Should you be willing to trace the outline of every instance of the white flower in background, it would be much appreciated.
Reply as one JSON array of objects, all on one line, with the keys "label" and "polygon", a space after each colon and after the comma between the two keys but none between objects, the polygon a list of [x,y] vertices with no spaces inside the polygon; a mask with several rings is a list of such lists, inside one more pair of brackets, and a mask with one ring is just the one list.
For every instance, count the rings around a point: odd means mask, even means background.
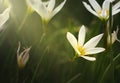
[{"label": "white flower in background", "polygon": [[61,10],[64,5],[65,4],[66,0],[63,1],[58,7],[54,8],[55,6],[55,0],[44,1],[44,2],[40,0],[26,0],[28,5],[29,6],[41,16],[42,20],[47,21],[47,22],[55,15]]},{"label": "white flower in background", "polygon": [[25,50],[23,51],[20,53],[19,54],[21,43],[20,45],[20,41],[19,44],[17,52],[17,59],[18,67],[20,68],[24,68],[29,59],[29,52],[31,48],[31,47],[23,49]]},{"label": "white flower in background", "polygon": [[101,39],[103,35],[104,34],[101,34],[92,38],[86,43],[84,45],[85,40],[86,32],[84,25],[80,28],[78,36],[78,42],[77,40],[74,36],[74,35],[69,32],[67,32],[67,38],[70,43],[78,55],[78,57],[82,57],[88,60],[93,61],[97,59],[95,57],[85,56],[88,55],[99,53],[104,51],[105,49],[101,47],[96,47],[96,46],[99,42]]},{"label": "white flower in background", "polygon": [[3,28],[2,26],[4,25],[9,18],[9,14],[10,10],[11,7],[9,7],[5,9],[1,15],[0,13],[0,30],[4,29]]},{"label": "white flower in background", "polygon": [[12,6],[9,0],[1,0],[1,1],[4,5],[8,7]]},{"label": "white flower in background", "polygon": [[[117,40],[119,43],[120,41],[117,37],[117,35],[119,30],[118,27],[116,31],[113,31],[112,36],[111,34],[112,38],[111,42],[112,44]],[[107,40],[108,42],[109,45],[110,43],[110,35],[109,35]]]},{"label": "white flower in background", "polygon": [[[83,2],[83,3],[86,9],[94,15],[98,17],[102,20],[104,19],[104,20],[107,20],[109,18],[109,6],[110,6],[110,2],[113,2],[114,0],[106,0],[103,3],[101,8],[100,5],[96,2],[96,0],[88,0],[90,4],[89,6],[86,2]],[[113,6],[112,6],[112,15],[114,15],[120,12],[120,1]],[[90,5],[92,5],[90,6]],[[92,6],[92,8],[91,7]],[[93,8],[93,9],[92,9]]]}]

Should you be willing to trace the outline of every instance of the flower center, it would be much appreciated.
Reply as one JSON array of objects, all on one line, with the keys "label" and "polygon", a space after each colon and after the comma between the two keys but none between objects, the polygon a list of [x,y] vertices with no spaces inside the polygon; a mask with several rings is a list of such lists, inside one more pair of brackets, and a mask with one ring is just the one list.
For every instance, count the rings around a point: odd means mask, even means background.
[{"label": "flower center", "polygon": [[109,11],[107,10],[101,10],[103,11],[99,11],[98,14],[100,17],[107,19],[109,16]]},{"label": "flower center", "polygon": [[80,52],[81,55],[85,55],[85,50],[82,46],[78,45],[77,47],[79,52]]}]

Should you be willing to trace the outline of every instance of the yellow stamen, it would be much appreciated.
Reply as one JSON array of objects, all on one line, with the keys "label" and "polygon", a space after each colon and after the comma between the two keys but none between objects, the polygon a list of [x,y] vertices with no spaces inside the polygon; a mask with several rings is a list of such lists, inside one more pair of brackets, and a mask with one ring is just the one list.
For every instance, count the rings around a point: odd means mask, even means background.
[{"label": "yellow stamen", "polygon": [[85,50],[82,46],[78,45],[78,47],[77,47],[81,55],[85,55]]},{"label": "yellow stamen", "polygon": [[[106,14],[106,16],[109,16],[109,10],[105,10]],[[97,13],[101,16],[103,10],[102,10],[98,12]]]}]

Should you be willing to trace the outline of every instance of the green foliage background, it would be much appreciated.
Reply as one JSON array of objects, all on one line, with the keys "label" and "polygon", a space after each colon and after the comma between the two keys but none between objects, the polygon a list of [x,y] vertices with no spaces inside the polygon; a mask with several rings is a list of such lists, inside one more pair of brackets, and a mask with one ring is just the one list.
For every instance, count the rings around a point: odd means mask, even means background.
[{"label": "green foliage background", "polygon": [[[87,34],[86,41],[87,41],[92,37],[104,32],[105,28],[106,27],[100,27],[102,26],[102,22],[98,18],[94,16],[89,12],[87,11],[83,5],[81,0],[67,0],[66,4],[58,14],[54,16],[47,26],[46,29],[46,35],[42,36],[43,33],[42,28],[41,17],[35,12],[34,12],[27,17],[23,25],[21,30],[17,30],[23,21],[25,17],[26,11],[27,6],[25,0],[10,0],[10,1],[12,5],[12,10],[10,14],[10,18],[4,26],[6,28],[0,32],[0,82],[3,83],[120,83],[120,56],[115,59],[114,57],[114,67],[113,69],[110,65],[110,57],[111,53],[115,57],[120,53],[120,43],[116,41],[113,45],[113,49],[112,51],[113,53],[106,51],[105,52],[94,55],[92,55],[96,57],[96,61],[92,62],[85,60],[82,58],[78,58],[74,61],[71,59],[73,58],[75,53],[73,49],[69,43],[66,38],[66,34],[68,31],[72,33],[77,36],[79,29],[80,25],[85,25],[87,28]],[[22,45],[22,47],[27,47],[31,46],[30,57],[28,62],[25,68],[21,70],[18,68],[17,61],[16,53],[18,46],[18,42],[20,41]],[[120,13],[114,16],[114,24],[112,30],[116,30],[117,26],[120,28]],[[104,39],[100,41],[99,46],[104,47],[104,43],[103,45]],[[2,12],[5,8],[1,3],[0,7],[1,5],[0,11]],[[57,4],[61,3],[64,0],[56,0]],[[101,5],[103,1],[97,0]],[[120,39],[120,34],[118,34],[118,38]],[[117,3],[120,0],[116,0]],[[85,0],[84,1],[88,2],[89,1]],[[106,69],[108,71],[105,73]]]}]

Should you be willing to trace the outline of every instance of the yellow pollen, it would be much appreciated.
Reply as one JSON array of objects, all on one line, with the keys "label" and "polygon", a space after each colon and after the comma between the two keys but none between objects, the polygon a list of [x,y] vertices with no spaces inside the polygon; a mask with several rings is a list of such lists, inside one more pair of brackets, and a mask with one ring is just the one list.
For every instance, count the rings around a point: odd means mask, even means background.
[{"label": "yellow pollen", "polygon": [[[105,10],[106,14],[106,16],[109,16],[109,10]],[[99,14],[100,16],[103,10],[96,13],[98,13]]]},{"label": "yellow pollen", "polygon": [[53,11],[49,10],[48,9],[48,13],[51,13]]},{"label": "yellow pollen", "polygon": [[99,14],[101,14],[102,11],[98,11],[100,12],[96,12]]},{"label": "yellow pollen", "polygon": [[106,11],[107,15],[109,15],[109,11],[107,9]]},{"label": "yellow pollen", "polygon": [[81,54],[81,55],[85,55],[85,50],[82,46],[78,45],[77,47],[79,51]]}]

